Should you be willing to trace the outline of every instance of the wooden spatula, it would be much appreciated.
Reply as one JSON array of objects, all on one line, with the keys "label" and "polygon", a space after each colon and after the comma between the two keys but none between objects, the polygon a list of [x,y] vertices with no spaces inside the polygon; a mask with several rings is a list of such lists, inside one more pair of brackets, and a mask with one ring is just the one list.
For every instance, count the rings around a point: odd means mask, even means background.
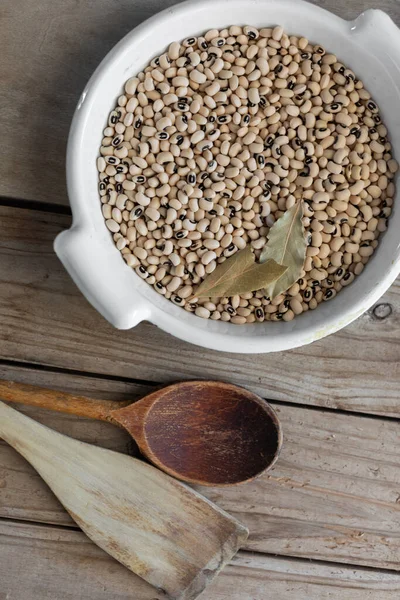
[{"label": "wooden spatula", "polygon": [[248,530],[232,517],[189,488],[151,466],[131,457],[84,443],[55,432],[0,402],[0,436],[26,458],[46,482],[76,522],[93,541],[120,562],[147,581],[172,600],[191,600],[197,597],[206,586],[234,555],[247,537]]}]

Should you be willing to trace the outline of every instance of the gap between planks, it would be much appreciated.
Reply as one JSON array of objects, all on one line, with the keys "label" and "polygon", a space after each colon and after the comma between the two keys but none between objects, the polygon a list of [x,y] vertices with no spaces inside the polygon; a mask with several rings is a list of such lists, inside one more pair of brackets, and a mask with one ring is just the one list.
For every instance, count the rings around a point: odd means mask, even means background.
[{"label": "gap between planks", "polygon": [[[59,367],[53,367],[45,364],[24,362],[2,359],[0,359],[0,366],[26,369],[32,371],[43,371],[49,373],[70,375],[95,379],[102,379],[106,381],[113,381],[135,385],[142,385],[149,388],[148,393],[160,387],[165,387],[168,383],[124,377],[110,375],[101,373],[82,371],[71,369],[66,369]],[[374,414],[357,411],[339,409],[328,407],[321,407],[310,404],[304,403],[300,405],[294,402],[283,400],[272,399],[264,397],[264,400],[274,406],[303,407],[309,410],[346,415],[350,414],[367,418],[394,421],[400,421],[400,417]],[[247,387],[244,383],[242,387]]]},{"label": "gap between planks", "polygon": [[69,205],[57,204],[53,204],[49,202],[38,201],[19,198],[14,198],[10,197],[0,196],[0,206],[29,210],[35,210],[41,212],[45,212],[57,214],[67,215],[72,217],[72,213]]},{"label": "gap between planks", "polygon": [[[289,559],[292,563],[307,564],[319,565],[322,567],[327,567],[332,569],[337,568],[343,568],[343,564],[316,558],[311,559],[300,557],[280,555],[268,552],[253,550],[249,550],[245,548],[240,548],[240,555],[252,557],[257,556],[278,559]],[[50,528],[55,531],[74,531],[82,533],[82,530],[77,526],[71,525],[71,526],[56,524],[51,524],[33,521],[18,519],[13,519],[5,518],[0,516],[0,530],[2,524],[36,528]],[[359,567],[365,572],[378,573],[382,573],[382,569],[375,567],[371,567],[360,565],[354,565],[354,567]],[[390,569],[385,569],[384,573],[396,575],[399,579],[400,584],[400,574],[398,570]]]}]

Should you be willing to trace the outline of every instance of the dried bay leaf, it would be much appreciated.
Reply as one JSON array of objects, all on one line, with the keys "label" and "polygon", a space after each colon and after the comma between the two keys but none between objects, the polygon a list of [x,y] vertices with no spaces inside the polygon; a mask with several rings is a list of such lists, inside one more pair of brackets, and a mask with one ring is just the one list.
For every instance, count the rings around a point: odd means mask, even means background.
[{"label": "dried bay leaf", "polygon": [[216,268],[200,285],[195,293],[195,297],[228,297],[234,295],[242,294],[261,289],[271,284],[283,275],[288,268],[278,264],[273,260],[268,260],[263,264],[255,263],[255,256],[250,245],[236,253]]},{"label": "dried bay leaf", "polygon": [[303,202],[300,201],[284,213],[284,215],[275,222],[269,231],[268,240],[261,253],[260,260],[263,263],[270,260],[274,260],[278,264],[287,266],[287,269],[280,278],[271,282],[265,287],[266,293],[271,299],[284,292],[296,282],[299,278],[303,269],[306,256],[307,244],[306,237],[302,221],[303,215]]},{"label": "dried bay leaf", "polygon": [[286,266],[277,264],[274,260],[269,260],[262,264],[260,263],[255,263],[249,268],[247,272],[242,274],[238,277],[230,288],[226,291],[225,296],[228,296],[244,294],[261,289],[275,281],[282,276],[287,269]]}]

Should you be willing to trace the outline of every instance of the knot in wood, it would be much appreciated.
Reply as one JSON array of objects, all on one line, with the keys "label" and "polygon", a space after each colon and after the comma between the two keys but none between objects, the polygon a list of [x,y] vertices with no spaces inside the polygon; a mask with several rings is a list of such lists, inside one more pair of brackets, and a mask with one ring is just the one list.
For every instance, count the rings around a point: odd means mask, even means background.
[{"label": "knot in wood", "polygon": [[380,303],[375,306],[372,311],[372,314],[375,319],[381,321],[386,319],[391,315],[393,311],[392,306],[388,303]]}]

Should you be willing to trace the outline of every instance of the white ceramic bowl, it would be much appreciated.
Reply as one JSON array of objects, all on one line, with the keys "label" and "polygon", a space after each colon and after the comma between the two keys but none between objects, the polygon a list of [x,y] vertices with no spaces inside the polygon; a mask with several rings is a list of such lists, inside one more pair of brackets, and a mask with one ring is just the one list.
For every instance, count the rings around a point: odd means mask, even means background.
[{"label": "white ceramic bowl", "polygon": [[269,322],[242,326],[202,319],[178,307],[158,294],[126,265],[112,240],[101,213],[95,162],[108,115],[128,78],[140,71],[156,55],[163,52],[170,42],[198,34],[212,28],[221,28],[233,24],[250,24],[261,27],[282,24],[288,33],[304,35],[312,41],[321,43],[355,72],[378,103],[390,134],[395,156],[400,158],[400,32],[389,17],[380,10],[369,10],[350,23],[322,9],[301,0],[194,0],[169,8],[139,26],[119,42],[100,64],[87,85],[79,101],[70,131],[67,155],[67,171],[68,189],[73,216],[73,227],[57,236],[54,250],[82,292],[97,310],[117,328],[128,329],[145,319],[183,340],[216,350],[247,353],[260,353],[285,350],[307,344],[336,331],[350,323],[375,303],[400,273],[400,209],[395,207],[387,232],[383,235],[378,249],[361,275],[331,301],[301,315],[291,322]]}]

